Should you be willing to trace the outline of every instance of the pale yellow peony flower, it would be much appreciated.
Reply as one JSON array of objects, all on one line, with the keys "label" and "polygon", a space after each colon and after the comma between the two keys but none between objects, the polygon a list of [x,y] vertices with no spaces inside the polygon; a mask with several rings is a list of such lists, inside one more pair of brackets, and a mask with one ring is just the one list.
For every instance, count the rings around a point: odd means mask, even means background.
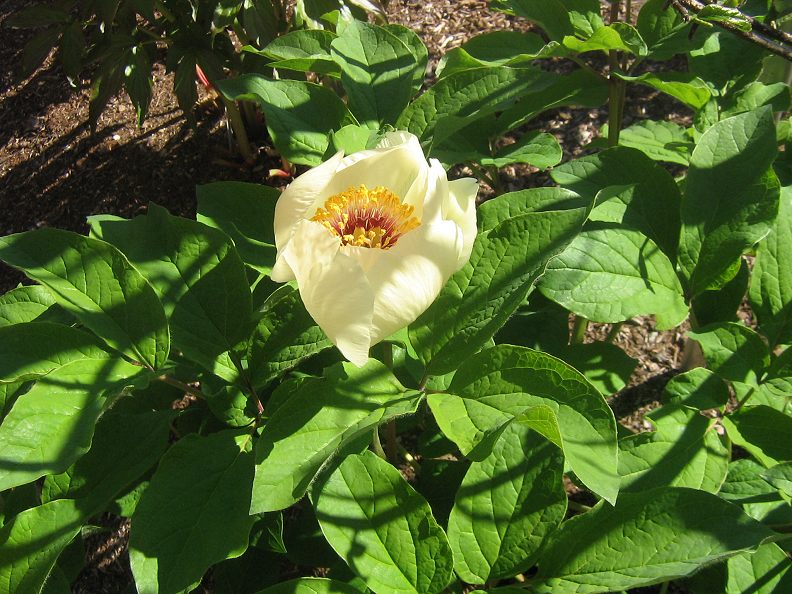
[{"label": "pale yellow peony flower", "polygon": [[434,300],[449,277],[468,261],[476,233],[475,198],[479,187],[475,179],[467,178],[449,182],[440,162],[426,159],[416,136],[405,132],[391,132],[374,148],[343,157],[341,153],[295,179],[282,194],[276,206],[274,221],[277,257],[271,276],[277,283],[295,279],[307,311],[347,359],[361,367],[367,360],[370,347],[413,322]]}]

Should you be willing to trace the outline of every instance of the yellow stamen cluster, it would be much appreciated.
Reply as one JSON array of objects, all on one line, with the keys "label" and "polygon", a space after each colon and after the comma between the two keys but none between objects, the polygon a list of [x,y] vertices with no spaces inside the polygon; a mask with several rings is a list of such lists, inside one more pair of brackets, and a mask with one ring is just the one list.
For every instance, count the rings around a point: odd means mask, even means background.
[{"label": "yellow stamen cluster", "polygon": [[322,224],[331,232],[341,238],[342,244],[362,247],[388,249],[393,246],[402,235],[418,227],[421,223],[413,215],[414,207],[401,202],[398,196],[384,187],[378,186],[370,190],[364,185],[352,187],[327,199],[323,207],[318,208],[311,220]]}]

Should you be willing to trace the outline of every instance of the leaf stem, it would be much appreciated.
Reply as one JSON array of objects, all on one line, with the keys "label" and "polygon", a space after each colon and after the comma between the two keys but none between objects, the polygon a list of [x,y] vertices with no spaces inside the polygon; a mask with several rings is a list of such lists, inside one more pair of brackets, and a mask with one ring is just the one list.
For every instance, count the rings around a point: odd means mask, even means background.
[{"label": "leaf stem", "polygon": [[659,594],[667,594],[670,582],[666,581],[661,584],[661,586]]},{"label": "leaf stem", "polygon": [[593,509],[589,506],[576,502],[572,500],[568,500],[568,509],[581,513],[585,513]]},{"label": "leaf stem", "polygon": [[156,378],[157,380],[182,390],[186,393],[201,399],[207,400],[206,395],[198,389],[193,387],[170,376],[165,375],[161,375]]},{"label": "leaf stem", "polygon": [[382,459],[387,461],[388,459],[383,449],[382,444],[380,440],[379,431],[378,427],[374,427],[372,435],[372,447],[374,452]]},{"label": "leaf stem", "polygon": [[589,320],[582,316],[576,314],[572,331],[571,344],[583,344],[588,327]]},{"label": "leaf stem", "polygon": [[253,163],[256,157],[249,141],[242,117],[236,102],[228,99],[221,94],[221,97],[226,109],[228,120],[235,137],[240,153],[247,163]]},{"label": "leaf stem", "polygon": [[619,332],[623,325],[623,322],[619,322],[612,325],[611,329],[610,329],[606,338],[606,342],[613,343],[618,336]]},{"label": "leaf stem", "polygon": [[[385,436],[387,452],[387,460],[394,465],[398,464],[398,448],[396,428],[396,420],[392,419],[385,424]],[[383,362],[391,371],[393,368],[393,345],[389,342],[383,342]]]}]

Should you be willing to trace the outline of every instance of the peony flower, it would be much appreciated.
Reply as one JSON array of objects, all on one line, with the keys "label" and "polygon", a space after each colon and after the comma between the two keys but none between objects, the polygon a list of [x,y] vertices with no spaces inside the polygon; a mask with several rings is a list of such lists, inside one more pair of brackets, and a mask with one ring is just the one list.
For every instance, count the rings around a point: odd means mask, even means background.
[{"label": "peony flower", "polygon": [[375,149],[361,151],[345,157],[340,153],[295,179],[282,194],[276,206],[274,220],[277,257],[270,277],[279,283],[295,279],[307,311],[348,360],[361,367],[367,360],[370,347],[411,323],[433,302],[450,276],[468,261],[476,231],[475,198],[479,185],[471,178],[449,181],[438,160],[427,161],[416,136],[405,132],[388,132]]}]

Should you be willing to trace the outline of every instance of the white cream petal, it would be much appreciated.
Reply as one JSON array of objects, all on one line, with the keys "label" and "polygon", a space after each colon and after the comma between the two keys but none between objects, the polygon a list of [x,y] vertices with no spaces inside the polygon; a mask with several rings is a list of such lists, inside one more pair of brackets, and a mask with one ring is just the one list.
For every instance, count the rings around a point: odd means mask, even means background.
[{"label": "white cream petal", "polygon": [[360,367],[368,360],[368,352],[371,345],[371,331],[374,301],[374,293],[359,264],[351,256],[341,253],[340,239],[332,234],[319,223],[304,220],[296,225],[293,237],[283,252],[283,257],[295,274],[302,299],[307,310],[320,327],[347,359]]},{"label": "white cream petal", "polygon": [[343,152],[338,152],[331,158],[294,179],[282,193],[276,205],[274,217],[274,228],[276,245],[281,249],[288,242],[294,227],[300,220],[311,217],[314,212],[308,212],[317,200],[318,197],[324,196],[324,190],[334,176],[343,158]]},{"label": "white cream petal", "polygon": [[412,322],[431,305],[446,282],[456,269],[463,240],[458,225],[448,221],[438,221],[420,227],[403,236],[393,248],[384,250],[376,265],[367,271],[367,276],[375,295],[371,335],[371,344],[375,344]]},{"label": "white cream petal", "polygon": [[476,219],[476,206],[475,201],[479,188],[477,180],[469,177],[448,182],[449,198],[444,204],[443,213],[445,219],[454,221],[461,229],[464,241],[464,245],[458,263],[458,268],[462,267],[469,259],[477,232]]}]

